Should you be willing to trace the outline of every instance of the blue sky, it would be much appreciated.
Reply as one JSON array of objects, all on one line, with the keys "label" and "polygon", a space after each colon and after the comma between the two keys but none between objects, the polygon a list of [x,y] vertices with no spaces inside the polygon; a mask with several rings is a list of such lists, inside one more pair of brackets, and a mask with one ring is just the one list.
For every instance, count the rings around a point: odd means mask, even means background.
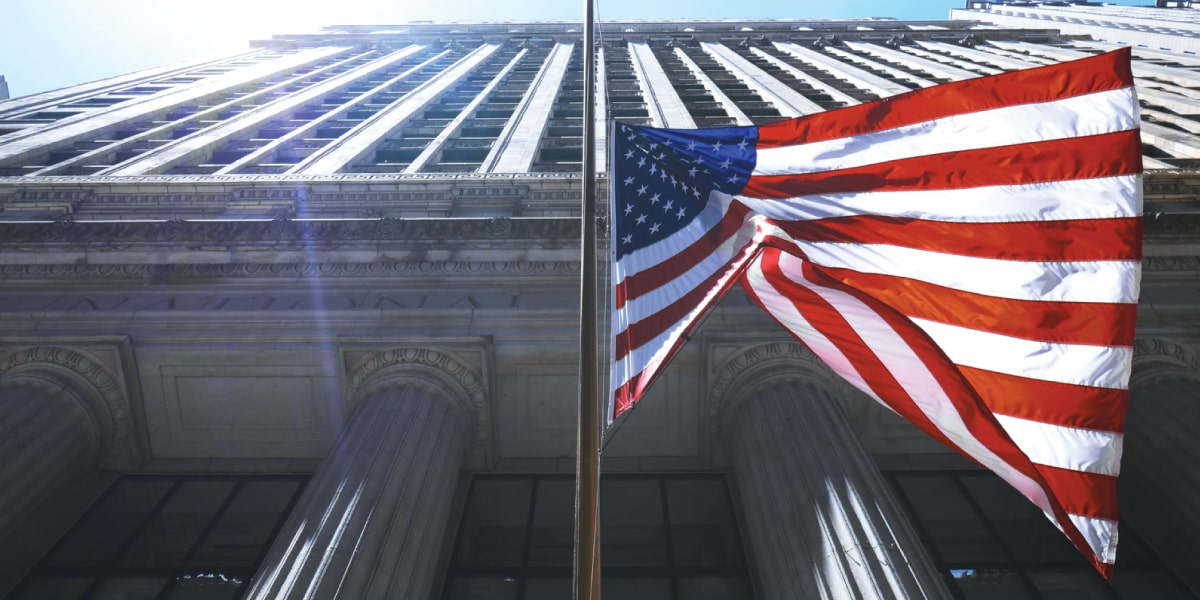
[{"label": "blue sky", "polygon": [[[491,21],[504,20],[580,20],[583,1],[563,0],[0,0],[0,75],[6,76],[12,96],[26,95],[150,67],[199,58],[230,54],[247,48],[247,40],[267,38],[272,34],[314,30],[323,24],[372,24],[427,20]],[[688,2],[668,2],[661,0],[599,0],[597,11],[599,19],[728,18],[833,18],[892,17],[906,19],[946,19],[950,9],[964,6],[964,0],[692,0]],[[1120,4],[1152,4],[1152,0],[1108,0]]]}]

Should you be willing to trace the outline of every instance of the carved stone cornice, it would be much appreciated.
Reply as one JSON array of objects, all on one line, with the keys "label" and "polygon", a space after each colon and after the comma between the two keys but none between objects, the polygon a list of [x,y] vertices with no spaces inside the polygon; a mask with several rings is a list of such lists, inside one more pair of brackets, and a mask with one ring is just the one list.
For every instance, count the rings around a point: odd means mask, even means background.
[{"label": "carved stone cornice", "polygon": [[490,410],[486,378],[481,371],[483,364],[476,368],[454,353],[424,346],[408,346],[370,352],[354,365],[348,365],[346,381],[346,397],[349,403],[348,411],[353,412],[365,395],[376,389],[408,380],[414,380],[438,386],[473,422],[473,448],[477,450],[490,448]]},{"label": "carved stone cornice", "polygon": [[173,280],[250,279],[272,278],[276,279],[411,278],[444,277],[556,278],[563,277],[576,279],[579,272],[579,263],[565,261],[543,262],[525,262],[405,261],[401,262],[340,263],[281,263],[173,264],[146,265],[142,264],[42,264],[0,265],[0,280],[65,280],[74,281],[90,279],[117,280],[153,280],[160,283]]},{"label": "carved stone cornice", "polygon": [[[1154,237],[1200,235],[1200,214],[1185,213],[1153,212],[1153,206],[1147,206],[1146,213],[1143,218],[1144,230],[1147,242],[1157,242]],[[1169,240],[1161,240],[1165,242]]]},{"label": "carved stone cornice", "polygon": [[142,242],[239,242],[271,245],[305,243],[342,244],[360,240],[410,242],[513,239],[518,240],[548,240],[564,244],[578,244],[580,225],[578,219],[558,218],[412,219],[385,218],[381,219],[339,220],[205,221],[114,222],[59,221],[48,223],[0,223],[0,246],[35,243],[116,244]]},{"label": "carved stone cornice", "polygon": [[1142,266],[1143,272],[1165,273],[1178,272],[1189,272],[1200,271],[1200,256],[1147,256],[1142,258]]},{"label": "carved stone cornice", "polygon": [[132,421],[126,392],[119,378],[97,359],[82,351],[60,346],[33,346],[0,353],[0,380],[25,380],[68,387],[81,398],[97,424],[100,437],[100,466],[112,468],[119,465],[130,441]]},{"label": "carved stone cornice", "polygon": [[1148,383],[1165,378],[1181,378],[1200,379],[1200,361],[1191,349],[1177,342],[1161,338],[1137,338],[1134,342],[1134,354],[1130,381],[1130,385]]}]

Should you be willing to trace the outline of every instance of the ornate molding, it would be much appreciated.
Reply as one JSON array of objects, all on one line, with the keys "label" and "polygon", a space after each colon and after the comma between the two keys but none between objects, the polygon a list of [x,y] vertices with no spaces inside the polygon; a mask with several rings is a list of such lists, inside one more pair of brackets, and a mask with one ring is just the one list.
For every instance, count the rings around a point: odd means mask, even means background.
[{"label": "ornate molding", "polygon": [[417,219],[387,217],[375,219],[343,220],[302,220],[280,219],[269,221],[196,221],[177,220],[149,222],[95,222],[62,220],[49,223],[0,223],[0,245],[56,242],[61,243],[117,245],[140,242],[242,242],[256,245],[305,244],[318,243],[343,245],[363,240],[406,242],[427,248],[430,241],[443,243],[449,240],[547,240],[557,245],[569,246],[578,244],[580,225],[578,218],[463,218]]},{"label": "ornate molding", "polygon": [[1146,213],[1143,218],[1144,232],[1148,242],[1160,242],[1167,243],[1167,240],[1157,240],[1149,239],[1157,236],[1169,236],[1192,235],[1200,234],[1200,214],[1186,214],[1163,212],[1152,212],[1155,208],[1151,205],[1146,207]]},{"label": "ornate molding", "polygon": [[348,369],[346,398],[350,401],[349,410],[353,411],[365,395],[376,389],[404,379],[412,378],[437,384],[473,421],[473,448],[488,448],[490,444],[490,413],[486,383],[480,371],[456,355],[429,347],[399,347],[375,352]]},{"label": "ornate molding", "polygon": [[215,264],[44,264],[0,265],[0,279],[7,280],[101,279],[164,280],[267,278],[298,279],[323,278],[356,278],[489,277],[578,277],[579,263],[563,261],[543,262],[522,262],[405,261],[401,262],[327,263],[237,263]]},{"label": "ornate molding", "polygon": [[110,467],[119,464],[131,437],[128,398],[119,378],[97,360],[87,354],[70,348],[55,346],[36,346],[19,349],[0,355],[0,380],[26,378],[44,382],[48,379],[68,386],[84,400],[85,406],[94,417],[100,432],[100,466]]},{"label": "ornate molding", "polygon": [[1137,338],[1134,342],[1134,349],[1130,385],[1147,383],[1167,377],[1175,377],[1200,378],[1200,361],[1192,350],[1178,342],[1161,338]]}]

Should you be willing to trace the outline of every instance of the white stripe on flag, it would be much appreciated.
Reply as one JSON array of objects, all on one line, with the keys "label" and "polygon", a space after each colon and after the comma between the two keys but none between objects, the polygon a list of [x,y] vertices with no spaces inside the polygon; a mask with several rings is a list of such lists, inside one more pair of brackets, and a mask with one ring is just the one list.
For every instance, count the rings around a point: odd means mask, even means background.
[{"label": "white stripe on flag", "polygon": [[843,169],[908,158],[959,151],[1102,134],[1135,129],[1138,125],[1138,114],[1131,108],[1137,105],[1131,88],[1123,88],[1054,101],[999,108],[941,118],[878,132],[824,141],[758,150],[754,176],[800,174]]},{"label": "white stripe on flag", "polygon": [[1113,177],[972,188],[964,193],[962,189],[873,192],[816,195],[778,199],[738,198],[747,206],[760,214],[779,220],[806,220],[874,215],[963,223],[1046,221],[1133,217],[1141,216],[1140,206],[1133,206],[1129,199],[1138,197],[1141,187],[1138,174]]},{"label": "white stripe on flag", "polygon": [[912,322],[925,331],[955,364],[1016,376],[1070,384],[1108,388],[1123,389],[1127,387],[1132,357],[1132,348],[1120,346],[1103,346],[1047,342],[1024,339],[916,318],[911,318]]},{"label": "white stripe on flag", "polygon": [[969,292],[1019,300],[1039,300],[1081,302],[1127,303],[1136,302],[1139,284],[1139,261],[1075,261],[1029,262],[961,256],[881,244],[852,244],[817,242],[796,242],[797,246],[817,265],[851,269],[864,273],[887,275],[912,279]]},{"label": "white stripe on flag", "polygon": [[[1068,513],[1068,517],[1080,532],[1085,540],[1102,563],[1112,564],[1116,561],[1116,554],[1118,525],[1116,521],[1088,517]],[[1047,515],[1053,523],[1054,521],[1051,515]]]},{"label": "white stripe on flag", "polygon": [[[999,414],[994,415],[1018,446],[1035,463],[1063,469],[1113,476],[1119,475],[1123,435],[1118,433],[1048,424]],[[1054,399],[1042,399],[1051,403]]]},{"label": "white stripe on flag", "polygon": [[[1034,481],[1010,465],[971,433],[934,376],[923,362],[885,320],[856,298],[839,291],[825,288],[807,280],[800,273],[801,259],[784,253],[780,259],[781,270],[788,279],[813,291],[831,304],[901,385],[914,404],[933,424],[965,453],[997,474],[1042,509],[1048,511],[1050,506],[1045,490]],[[828,364],[831,359],[817,352],[818,346],[812,345],[806,335],[815,330],[787,298],[772,286],[760,267],[761,260],[756,260],[749,271],[751,283],[769,312]],[[829,365],[842,376],[847,376],[833,364]]]}]

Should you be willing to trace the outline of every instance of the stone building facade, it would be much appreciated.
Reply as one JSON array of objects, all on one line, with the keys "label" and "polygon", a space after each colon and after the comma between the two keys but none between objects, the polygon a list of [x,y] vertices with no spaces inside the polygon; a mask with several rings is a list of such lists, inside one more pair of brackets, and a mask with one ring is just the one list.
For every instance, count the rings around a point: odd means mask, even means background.
[{"label": "stone building facade", "polygon": [[[319,34],[278,36],[230,58],[156,68],[0,103],[0,596],[182,598],[560,598],[571,544],[553,499],[574,466],[582,102],[593,101],[605,118],[680,128],[758,123],[844,106],[945,82],[1080,57],[1118,43],[1068,32],[1058,19],[1031,25],[1001,20],[999,3],[971,2],[951,20],[608,22],[602,26],[597,97],[582,98],[580,28],[570,23],[414,24],[328,28]],[[1200,321],[1200,57],[1159,43],[1134,50],[1144,116],[1146,249],[1123,477],[1124,544],[1115,590],[1104,587],[1079,559],[1055,555],[1044,527],[965,462],[841,383],[737,292],[725,300],[605,448],[603,470],[612,476],[605,586],[613,594],[636,598],[1087,597],[1187,597],[1199,591],[1196,499]],[[226,516],[260,475],[292,477],[266,537],[209,545],[221,522],[200,526],[186,490],[228,485],[213,511]],[[108,512],[154,516],[114,534],[89,533],[89,518]],[[70,561],[73,539],[98,548],[106,536],[123,537],[112,558]],[[178,561],[137,569],[131,554],[163,552],[182,544]],[[254,555],[249,567],[226,568],[206,550]],[[155,498],[136,510],[109,507],[145,496]],[[246,527],[266,518],[247,508]],[[952,507],[941,485],[962,499]]]}]

